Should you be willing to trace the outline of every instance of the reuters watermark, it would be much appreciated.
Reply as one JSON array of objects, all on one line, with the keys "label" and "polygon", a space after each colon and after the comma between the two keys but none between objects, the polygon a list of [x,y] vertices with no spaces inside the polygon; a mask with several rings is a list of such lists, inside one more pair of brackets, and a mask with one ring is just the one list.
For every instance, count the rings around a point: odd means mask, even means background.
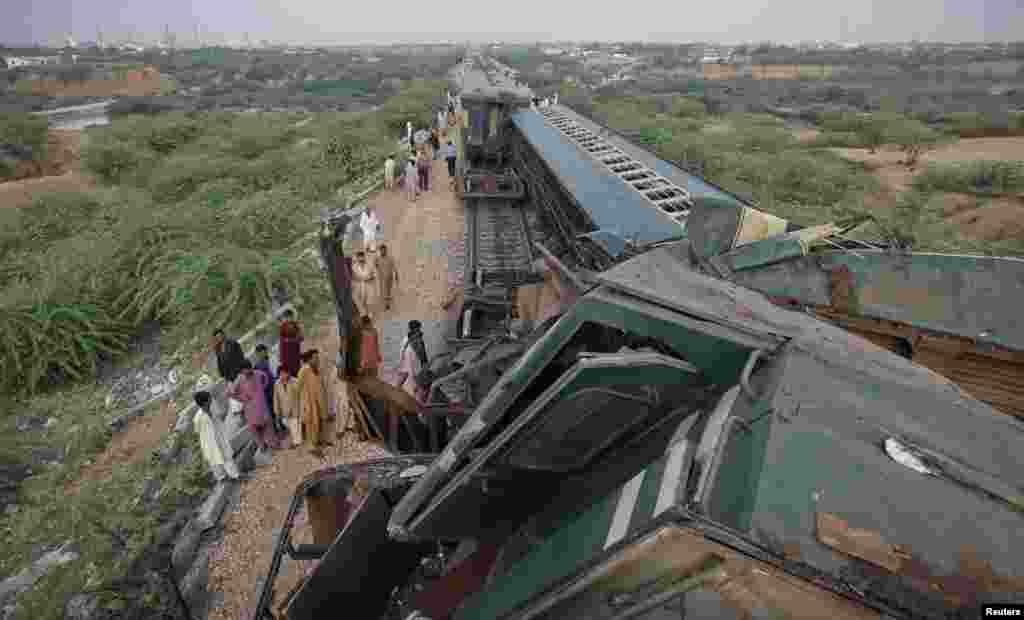
[{"label": "reuters watermark", "polygon": [[981,618],[1024,618],[1024,604],[987,604],[981,606]]}]

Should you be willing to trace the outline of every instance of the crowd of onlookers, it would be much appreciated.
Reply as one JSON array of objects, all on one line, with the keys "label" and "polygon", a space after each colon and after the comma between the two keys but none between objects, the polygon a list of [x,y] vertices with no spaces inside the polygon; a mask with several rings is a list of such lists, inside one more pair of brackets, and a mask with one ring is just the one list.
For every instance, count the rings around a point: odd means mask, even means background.
[{"label": "crowd of onlookers", "polygon": [[[241,345],[218,328],[213,334],[211,349],[217,360],[217,369],[226,386],[227,415],[242,415],[261,452],[305,445],[318,454],[323,447],[333,445],[332,436],[338,439],[347,428],[334,429],[340,409],[349,405],[339,401],[332,407],[318,349],[303,349],[304,333],[292,310],[283,312],[278,331],[278,368],[271,368],[269,349],[263,344],[258,345],[251,360],[244,355]],[[383,362],[379,334],[373,319],[378,309],[390,310],[400,275],[386,245],[378,242],[383,235],[381,222],[372,207],[365,210],[358,222],[363,244],[352,264],[352,295],[355,317],[358,373],[377,378]],[[456,124],[456,100],[450,97],[447,110],[440,110],[429,139],[416,145],[411,125],[407,129],[411,157],[407,161],[402,181],[411,201],[431,189],[431,161],[442,154],[442,142],[446,142],[443,155],[447,162],[450,181],[454,182],[457,150],[452,140],[447,139],[447,129]],[[198,409],[193,419],[204,455],[218,481],[239,476],[222,422],[213,413],[213,398],[208,385],[200,385],[193,396]],[[400,348],[396,385],[420,403],[425,401],[429,384],[426,378],[429,363],[420,322],[412,320]],[[390,156],[385,165],[385,187],[395,189],[396,161]],[[341,417],[347,423],[351,418],[346,410]]]}]

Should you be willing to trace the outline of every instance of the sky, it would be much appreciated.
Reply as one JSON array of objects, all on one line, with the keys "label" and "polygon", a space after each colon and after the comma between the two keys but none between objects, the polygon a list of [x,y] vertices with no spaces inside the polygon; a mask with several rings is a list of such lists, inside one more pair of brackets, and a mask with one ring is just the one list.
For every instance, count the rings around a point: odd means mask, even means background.
[{"label": "sky", "polygon": [[854,42],[939,41],[943,42],[1024,40],[1024,0],[746,0],[720,0],[698,3],[660,0],[629,3],[613,0],[525,0],[478,2],[463,0],[429,3],[398,0],[358,3],[340,0],[5,0],[4,20],[0,21],[0,42],[10,45],[33,42],[48,43],[68,32],[80,41],[93,41],[100,27],[108,39],[161,33],[166,25],[182,40],[191,40],[197,23],[212,36],[241,41],[247,32],[251,39],[328,44],[384,43],[450,39],[478,41],[499,40],[627,40],[744,42],[767,41],[788,42],[822,40]]}]

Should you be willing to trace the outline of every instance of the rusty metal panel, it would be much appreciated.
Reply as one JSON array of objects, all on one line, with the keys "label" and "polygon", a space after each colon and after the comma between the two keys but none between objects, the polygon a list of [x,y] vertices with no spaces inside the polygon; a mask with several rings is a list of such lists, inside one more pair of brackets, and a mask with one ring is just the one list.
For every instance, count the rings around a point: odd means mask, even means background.
[{"label": "rusty metal panel", "polygon": [[347,522],[350,509],[346,494],[339,495],[307,496],[305,500],[313,536],[313,542],[317,545],[330,545]]},{"label": "rusty metal panel", "polygon": [[856,293],[853,275],[849,268],[845,265],[840,265],[828,271],[830,289],[831,307],[842,312],[856,312]]},{"label": "rusty metal panel", "polygon": [[[512,620],[560,620],[564,618],[586,618],[590,620],[613,620],[629,609],[664,592],[671,592],[673,586],[699,573],[703,573],[697,589],[718,592],[726,605],[744,617],[757,612],[780,615],[794,620],[819,620],[824,617],[839,620],[877,620],[879,613],[861,604],[841,597],[705,537],[699,532],[673,523],[657,529],[623,549],[606,557],[568,583],[508,618]],[[703,570],[717,564],[717,570]]]},{"label": "rusty metal panel", "polygon": [[827,306],[832,304],[830,273],[835,268],[848,268],[859,307],[857,314],[867,317],[897,321],[922,329],[954,335],[1024,352],[1024,322],[1017,306],[1024,295],[1024,260],[1015,258],[921,254],[900,254],[870,250],[857,250],[856,254],[836,251],[817,252],[810,256],[735,274],[733,281],[772,296],[796,298],[811,306]]},{"label": "rusty metal panel", "polygon": [[[811,355],[790,351],[779,356],[780,379],[774,402],[777,420],[766,454],[750,533],[759,541],[782,554],[787,546],[794,546],[806,562],[837,577],[855,574],[879,595],[941,607],[955,604],[933,590],[908,581],[908,573],[914,566],[927,566],[931,574],[953,578],[959,572],[957,556],[966,545],[972,545],[998,575],[1024,575],[1024,559],[1012,548],[1024,521],[1019,504],[1022,494],[1020,471],[1024,470],[1024,425],[971,400],[950,401],[932,386],[898,377],[897,372],[878,368],[872,373],[852,372],[837,365],[825,364]],[[880,557],[881,545],[859,553],[833,550],[821,543],[820,513],[831,513],[846,523],[848,529],[876,532],[886,544],[901,547]],[[927,445],[929,453],[942,456],[933,463],[935,475],[920,474],[889,457],[881,447],[888,438]],[[868,576],[861,560],[868,554],[887,569],[880,575]],[[969,472],[970,481],[955,470],[958,466]]]}]

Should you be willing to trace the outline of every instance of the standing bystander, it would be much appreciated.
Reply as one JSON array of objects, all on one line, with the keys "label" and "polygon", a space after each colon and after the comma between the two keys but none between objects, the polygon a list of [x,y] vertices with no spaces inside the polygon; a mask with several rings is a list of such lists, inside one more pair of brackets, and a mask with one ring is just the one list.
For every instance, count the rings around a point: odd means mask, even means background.
[{"label": "standing bystander", "polygon": [[223,435],[222,431],[212,411],[212,399],[210,393],[204,390],[194,393],[194,400],[198,408],[193,419],[193,426],[199,437],[201,452],[215,478],[218,482],[228,478],[232,480],[238,479],[239,473],[232,457],[229,443]]},{"label": "standing bystander", "polygon": [[393,292],[394,286],[398,284],[398,272],[393,257],[389,255],[387,245],[381,244],[379,250],[379,255],[376,261],[376,268],[377,276],[380,280],[380,294],[386,310],[390,310],[393,299]]}]

